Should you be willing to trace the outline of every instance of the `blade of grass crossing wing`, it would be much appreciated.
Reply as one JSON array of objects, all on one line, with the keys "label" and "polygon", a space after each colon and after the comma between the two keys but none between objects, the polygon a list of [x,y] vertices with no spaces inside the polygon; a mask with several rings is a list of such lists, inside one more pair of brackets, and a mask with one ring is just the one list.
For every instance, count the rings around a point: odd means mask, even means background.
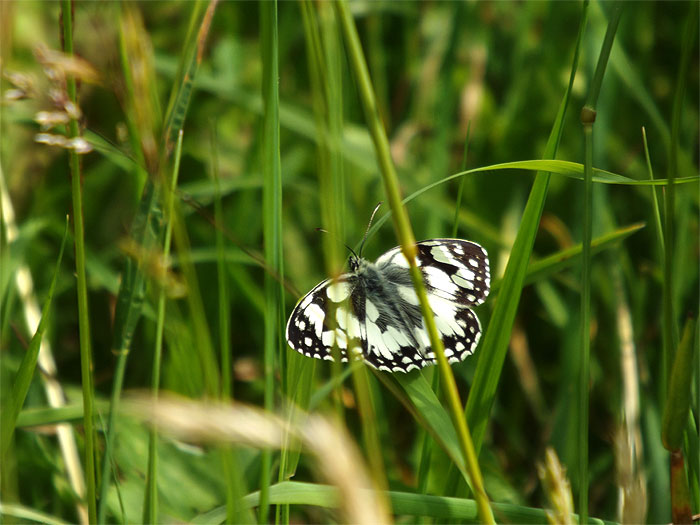
[{"label": "blade of grass crossing wing", "polygon": [[[318,58],[315,65],[318,88],[317,96],[323,102],[315,106],[316,119],[320,136],[324,136],[328,139],[318,141],[320,168],[319,172],[320,204],[323,222],[330,234],[322,237],[327,275],[337,275],[342,270],[344,229],[345,186],[342,155],[340,151],[343,131],[343,111],[341,66],[344,62],[340,52],[342,37],[339,33],[332,6],[329,2],[316,3],[317,25],[320,29],[317,39],[320,48],[314,56]],[[341,422],[344,418],[340,383],[334,399],[334,407]],[[342,372],[341,359],[334,359],[331,368],[334,377],[338,377]],[[366,394],[358,399],[367,399]]]},{"label": "blade of grass crossing wing", "polygon": [[[512,249],[504,275],[498,299],[478,354],[477,367],[466,407],[466,415],[473,432],[476,452],[480,450],[504,361],[519,300],[547,191],[550,175],[545,172],[539,172],[536,177],[522,217],[521,224]],[[575,49],[569,84],[563,98],[543,155],[545,159],[553,159],[557,150],[575,73],[577,69],[578,59],[582,36],[587,17],[588,2],[584,2],[582,17]]]},{"label": "blade of grass crossing wing", "polygon": [[485,523],[494,523],[494,519],[487,495],[483,487],[483,480],[467,423],[462,411],[462,407],[453,373],[444,354],[444,347],[437,330],[434,315],[429,304],[421,272],[416,263],[416,252],[415,239],[408,215],[402,204],[398,180],[390,151],[388,139],[377,110],[376,100],[361,45],[358,33],[346,2],[340,1],[334,4],[343,30],[346,49],[355,78],[365,117],[374,145],[387,199],[392,210],[392,216],[397,236],[403,253],[409,263],[409,270],[414,288],[417,294],[430,342],[437,359],[439,372],[452,419],[459,438],[460,446],[474,490],[478,508],[479,518]]},{"label": "blade of grass crossing wing", "polygon": [[4,463],[6,453],[9,447],[16,425],[18,416],[24,403],[36,366],[42,339],[46,329],[51,310],[53,296],[68,234],[68,219],[66,219],[66,226],[60,248],[55,270],[43,308],[39,324],[33,336],[23,357],[14,381],[10,397],[4,400],[0,420],[0,442],[2,446],[0,458]]},{"label": "blade of grass crossing wing", "polygon": [[[278,52],[278,37],[277,4],[277,1],[260,3],[261,46],[263,73],[262,89],[263,105],[263,136],[262,140],[264,256],[267,264],[278,276],[283,277],[282,248],[282,198],[281,165],[279,137],[280,127],[279,119]],[[279,358],[283,378],[287,370],[286,357],[288,350],[282,343],[284,320],[283,286],[270,275],[265,274],[264,368],[264,405],[266,410],[270,411],[274,410],[274,381],[275,359]],[[259,523],[267,523],[269,511],[268,493],[271,477],[271,451],[262,451],[261,471],[260,475],[261,497],[258,517]]]}]

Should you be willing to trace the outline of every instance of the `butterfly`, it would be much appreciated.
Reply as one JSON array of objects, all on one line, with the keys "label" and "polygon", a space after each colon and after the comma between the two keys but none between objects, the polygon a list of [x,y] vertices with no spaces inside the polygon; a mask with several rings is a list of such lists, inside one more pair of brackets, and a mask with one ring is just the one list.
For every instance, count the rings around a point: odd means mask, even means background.
[{"label": "butterfly", "polygon": [[[361,257],[365,234],[358,256],[350,248],[349,272],[319,283],[297,303],[287,323],[286,340],[291,347],[305,356],[332,361],[337,354],[344,363],[350,359],[361,359],[379,371],[406,372],[436,363],[409,271],[409,265],[400,248],[396,247],[385,253],[373,263]],[[423,276],[429,303],[434,314],[437,328],[445,346],[445,355],[450,363],[462,361],[475,350],[481,335],[480,322],[470,307],[483,303],[490,290],[490,272],[487,252],[478,244],[460,239],[437,238],[417,242],[416,262]]]}]

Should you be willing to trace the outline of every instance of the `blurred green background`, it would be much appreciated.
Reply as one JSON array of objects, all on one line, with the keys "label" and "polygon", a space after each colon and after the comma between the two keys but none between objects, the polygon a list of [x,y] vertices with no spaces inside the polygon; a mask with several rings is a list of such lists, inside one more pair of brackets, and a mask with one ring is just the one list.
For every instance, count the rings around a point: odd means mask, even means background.
[{"label": "blurred green background", "polygon": [[[582,9],[581,2],[377,2],[351,2],[404,196],[461,170],[468,127],[467,168],[540,158],[568,82]],[[261,37],[258,3],[221,2],[216,9],[185,120],[178,192],[205,315],[215,347],[219,344],[219,287],[216,243],[217,227],[224,230],[234,399],[263,405],[264,271],[251,255],[263,253],[262,171],[268,160],[262,156]],[[590,515],[617,521],[620,434],[624,403],[620,348],[629,341],[636,352],[643,462],[650,522],[670,522],[667,456],[660,442],[663,254],[659,245],[650,186],[594,185],[593,238],[641,221],[647,226],[593,258],[590,426]],[[330,167],[320,149],[327,129],[320,123],[330,114],[314,81],[300,3],[280,2],[279,9],[279,105],[284,277],[301,294],[327,276],[330,267],[318,227],[325,227],[319,178],[340,168],[344,182],[340,230],[348,246],[359,243],[374,205],[385,197],[354,81],[342,49],[319,75],[343,130],[336,163]],[[44,300],[54,269],[66,214],[72,214],[69,164],[65,149],[35,143],[37,111],[51,110],[50,81],[36,59],[36,47],[61,50],[60,5],[54,2],[1,2],[0,43],[3,94],[17,86],[10,74],[28,75],[28,98],[2,100],[0,163],[19,234],[10,244],[3,229],[1,303],[2,390],[6,396],[30,336],[13,278],[20,265],[30,269],[39,302]],[[580,334],[579,265],[575,265],[525,286],[480,463],[491,500],[542,508],[547,503],[535,471],[547,445],[554,446],[576,489],[576,379]],[[104,417],[114,375],[113,318],[122,269],[129,252],[124,249],[146,177],[135,167],[127,120],[143,118],[129,102],[119,53],[122,6],[115,3],[75,2],[74,49],[99,74],[99,82],[78,85],[83,135],[95,144],[109,144],[82,157],[87,268],[96,396]],[[678,150],[677,178],[697,175],[699,75],[698,39],[692,40],[688,73],[678,78],[686,18],[697,15],[690,2],[626,2],[598,101],[593,166],[636,179],[649,179],[641,127],[645,127],[654,177],[668,177],[672,145]],[[457,236],[480,243],[489,251],[494,279],[502,275],[533,179],[531,172],[510,170],[479,173],[465,177]],[[55,438],[36,427],[16,431],[12,459],[3,470],[2,502],[16,501],[68,521],[78,519]],[[190,450],[166,439],[161,443],[159,484],[163,520],[188,520],[225,502],[225,487],[216,453]],[[144,103],[156,123],[162,121],[176,76],[195,3],[143,2],[128,5],[143,18],[142,45],[152,46],[154,70],[134,55],[134,72],[141,68],[159,103]],[[409,491],[415,488],[422,434],[417,423],[382,385],[371,377],[381,446],[390,487]],[[686,316],[698,313],[699,190],[696,182],[676,187],[676,236],[673,244],[674,306],[679,330]],[[60,271],[48,333],[61,383],[71,404],[79,403],[81,377],[73,250],[68,248]],[[207,390],[204,370],[193,349],[198,343],[183,299],[168,300],[161,388],[199,399]],[[583,163],[583,138],[579,115],[598,56],[612,4],[591,3],[579,62],[557,159]],[[540,258],[582,241],[582,182],[553,176],[533,252]],[[115,490],[110,491],[110,519],[140,521],[148,431],[125,419],[120,421],[115,456],[123,509]],[[455,180],[422,194],[407,206],[417,239],[451,236],[459,180]],[[149,389],[153,358],[155,292],[151,289],[131,347],[124,389]],[[237,451],[248,493],[258,488],[258,454],[244,448]],[[365,246],[370,260],[397,244],[388,223]],[[448,458],[435,452],[428,492],[442,495]],[[361,430],[349,381],[343,399],[347,429],[360,441]],[[453,368],[465,402],[479,352]],[[47,406],[37,372],[24,408]],[[672,135],[672,110],[679,83],[685,87],[677,138]],[[325,511],[303,508],[292,513],[297,521],[328,521]],[[311,394],[331,377],[329,364],[318,363]],[[220,177],[223,215],[214,220],[215,167]],[[476,310],[485,328],[494,304],[488,302]],[[621,334],[620,309],[630,315],[631,334]],[[287,315],[299,297],[289,292],[284,295]],[[294,479],[310,479],[304,458]],[[322,409],[332,407],[332,395],[320,401]]]}]

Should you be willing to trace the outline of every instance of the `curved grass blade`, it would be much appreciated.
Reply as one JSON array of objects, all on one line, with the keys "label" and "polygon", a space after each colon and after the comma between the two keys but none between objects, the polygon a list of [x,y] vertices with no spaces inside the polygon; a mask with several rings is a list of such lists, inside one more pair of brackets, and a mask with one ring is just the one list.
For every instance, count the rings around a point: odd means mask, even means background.
[{"label": "curved grass blade", "polygon": [[63,521],[55,517],[25,506],[17,504],[4,503],[0,502],[0,516],[6,519],[10,517],[19,520],[25,520],[29,522],[47,525],[68,525],[69,522]]},{"label": "curved grass blade", "polygon": [[[583,164],[568,161],[543,159],[541,160],[528,160],[503,163],[475,168],[453,174],[421,188],[403,199],[402,204],[407,204],[426,192],[455,179],[468,175],[490,171],[509,170],[515,170],[544,172],[583,181],[584,177],[584,168]],[[637,180],[594,167],[592,181],[596,183],[637,186],[666,186],[670,182],[666,179]],[[392,211],[391,210],[375,220],[367,236],[368,239],[375,234],[391,216]],[[675,184],[695,183],[700,181],[700,176],[689,176],[675,179]]]},{"label": "curved grass blade", "polygon": [[[575,246],[555,253],[538,260],[532,260],[528,266],[523,286],[527,285],[559,272],[566,268],[573,266],[579,260],[582,250],[582,244],[580,243]],[[616,243],[646,227],[644,223],[639,223],[621,228],[592,240],[591,245],[591,254],[594,254],[614,246]],[[502,284],[502,278],[492,282],[490,295],[488,300],[495,298],[495,294],[500,291]]]}]

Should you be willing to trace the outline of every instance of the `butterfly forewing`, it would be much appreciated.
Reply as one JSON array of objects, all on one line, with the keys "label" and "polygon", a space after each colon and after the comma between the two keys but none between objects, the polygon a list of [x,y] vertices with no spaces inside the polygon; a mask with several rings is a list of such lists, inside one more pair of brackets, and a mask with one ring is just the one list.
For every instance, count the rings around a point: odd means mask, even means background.
[{"label": "butterfly forewing", "polygon": [[[482,247],[475,243],[459,239],[430,239],[416,244],[418,250],[417,257],[417,265],[421,268],[425,283],[428,289],[447,299],[454,300],[460,303],[475,306],[483,303],[490,289],[490,276],[488,256],[486,252]],[[402,253],[400,247],[396,247],[382,255],[377,261],[377,265],[393,264],[408,267],[408,263]]]},{"label": "butterfly forewing", "polygon": [[[398,247],[385,253],[374,263],[354,258],[353,272],[322,282],[299,301],[290,318],[287,327],[287,339],[291,347],[309,357],[332,360],[334,347],[344,362],[349,354],[360,357],[379,370],[405,372],[436,363],[423,322],[418,299],[413,288],[406,260]],[[416,261],[423,275],[429,302],[435,316],[436,325],[445,346],[445,354],[450,362],[459,362],[474,351],[480,336],[480,323],[469,307],[482,303],[489,292],[490,278],[487,254],[478,244],[456,239],[432,239],[417,243],[418,252]]]},{"label": "butterfly forewing", "polygon": [[363,308],[353,308],[352,303],[358,299],[351,295],[357,278],[351,274],[343,274],[339,278],[326,280],[315,287],[298,302],[289,319],[286,330],[286,337],[290,346],[297,351],[309,357],[333,361],[333,347],[336,347],[342,361],[347,361],[348,344],[356,353],[361,352],[363,344],[366,340],[364,327]]}]

